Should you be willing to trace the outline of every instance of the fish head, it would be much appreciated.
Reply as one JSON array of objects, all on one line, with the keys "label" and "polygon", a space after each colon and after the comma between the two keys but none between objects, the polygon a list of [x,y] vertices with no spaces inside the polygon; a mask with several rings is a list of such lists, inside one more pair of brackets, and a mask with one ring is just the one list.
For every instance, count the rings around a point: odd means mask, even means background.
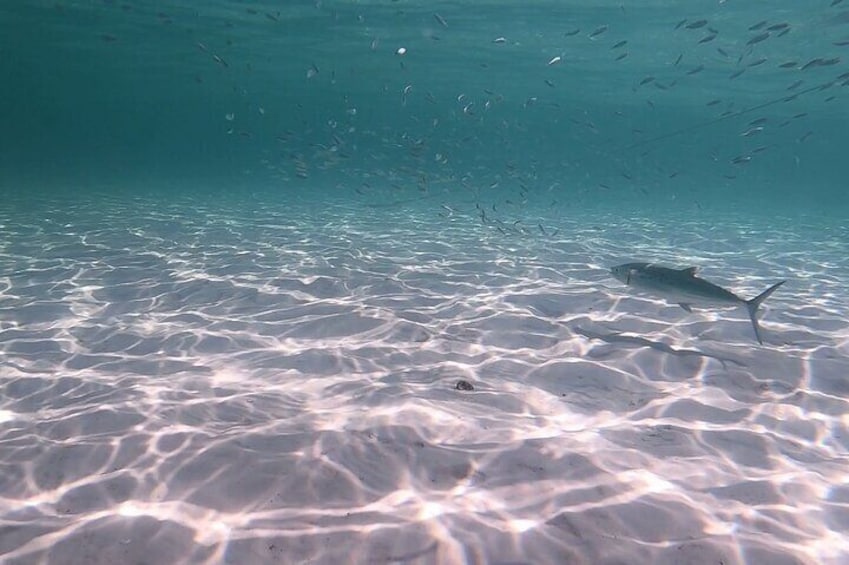
[{"label": "fish head", "polygon": [[640,264],[638,263],[627,263],[610,268],[611,275],[618,280],[626,284],[631,284],[631,280],[634,274],[638,273]]}]

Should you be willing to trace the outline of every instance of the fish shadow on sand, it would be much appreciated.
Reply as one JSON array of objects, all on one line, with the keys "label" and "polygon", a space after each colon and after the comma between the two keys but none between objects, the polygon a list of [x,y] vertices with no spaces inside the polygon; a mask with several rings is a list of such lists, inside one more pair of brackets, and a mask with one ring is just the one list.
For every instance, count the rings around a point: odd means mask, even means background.
[{"label": "fish shadow on sand", "polygon": [[626,335],[620,332],[602,333],[592,330],[583,328],[579,326],[575,326],[571,328],[574,332],[591,340],[595,339],[603,341],[610,344],[622,344],[627,346],[642,347],[647,347],[668,354],[680,357],[699,357],[713,359],[719,361],[726,370],[729,362],[739,367],[747,367],[744,362],[728,357],[724,357],[691,349],[676,349],[664,343],[650,340],[636,335]]}]

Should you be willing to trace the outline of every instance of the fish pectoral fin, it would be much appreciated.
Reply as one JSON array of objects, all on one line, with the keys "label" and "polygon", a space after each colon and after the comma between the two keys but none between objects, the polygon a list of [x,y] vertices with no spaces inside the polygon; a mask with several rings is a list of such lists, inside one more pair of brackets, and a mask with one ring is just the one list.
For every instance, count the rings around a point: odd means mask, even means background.
[{"label": "fish pectoral fin", "polygon": [[689,313],[692,313],[692,309],[690,305],[686,303],[679,303],[679,306]]},{"label": "fish pectoral fin", "polygon": [[693,266],[695,267],[690,267],[682,269],[680,269],[680,272],[686,275],[691,277],[695,277],[698,271],[698,267]]}]

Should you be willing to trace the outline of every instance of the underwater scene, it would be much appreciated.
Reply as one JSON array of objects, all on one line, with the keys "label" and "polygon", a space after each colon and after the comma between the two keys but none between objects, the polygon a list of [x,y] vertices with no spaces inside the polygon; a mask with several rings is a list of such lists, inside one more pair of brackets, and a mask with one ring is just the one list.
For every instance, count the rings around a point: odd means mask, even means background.
[{"label": "underwater scene", "polygon": [[6,0],[0,7],[0,562],[10,565],[128,564],[841,565],[849,558],[849,0],[435,0]]}]

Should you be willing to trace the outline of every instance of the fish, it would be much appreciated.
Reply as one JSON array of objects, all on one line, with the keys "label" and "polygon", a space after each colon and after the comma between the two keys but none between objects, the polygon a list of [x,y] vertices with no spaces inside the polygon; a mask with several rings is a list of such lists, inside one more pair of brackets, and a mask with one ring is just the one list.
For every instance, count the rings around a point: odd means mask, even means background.
[{"label": "fish", "polygon": [[670,268],[651,263],[641,262],[631,262],[612,267],[610,270],[613,277],[631,287],[663,298],[668,302],[676,303],[689,313],[694,305],[705,307],[720,307],[745,306],[753,327],[755,336],[759,343],[763,344],[757,316],[760,305],[776,290],[786,282],[785,280],[777,282],[755,297],[748,300],[741,298],[730,291],[697,276],[697,267],[689,267],[681,269]]},{"label": "fish", "polygon": [[801,70],[804,71],[814,66],[821,66],[823,63],[824,59],[822,58],[815,58],[805,63],[801,68]]},{"label": "fish", "polygon": [[602,25],[597,28],[591,33],[587,36],[591,39],[593,39],[598,36],[604,33],[608,30],[608,26],[606,25]]},{"label": "fish", "polygon": [[745,45],[750,46],[762,42],[770,37],[770,32],[763,32],[751,38]]}]

